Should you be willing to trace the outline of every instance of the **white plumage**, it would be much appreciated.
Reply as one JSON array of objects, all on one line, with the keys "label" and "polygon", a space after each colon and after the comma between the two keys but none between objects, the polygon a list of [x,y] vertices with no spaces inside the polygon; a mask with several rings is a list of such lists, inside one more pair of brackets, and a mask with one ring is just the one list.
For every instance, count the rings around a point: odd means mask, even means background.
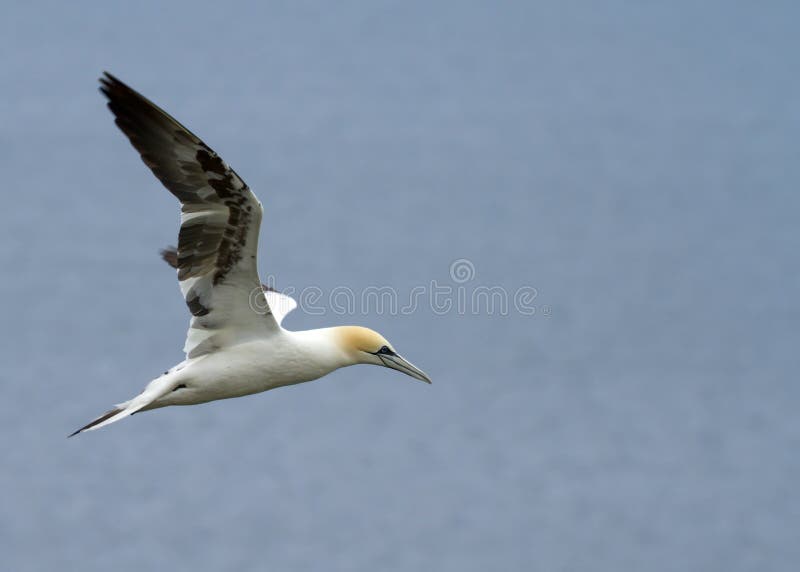
[{"label": "white plumage", "polygon": [[430,384],[428,376],[396,353],[391,345],[379,333],[355,325],[296,332],[287,331],[280,325],[284,317],[298,305],[293,299],[260,284],[257,267],[257,246],[263,207],[241,178],[208,146],[160,108],[111,75],[105,74],[100,85],[118,125],[156,176],[181,203],[181,225],[177,249],[162,250],[162,257],[176,269],[181,290],[192,317],[184,348],[186,359],[149,383],[141,394],[116,406],[76,432],[97,429],[140,411],[175,405],[188,405],[246,395],[316,379],[341,367],[358,364],[384,365]]}]

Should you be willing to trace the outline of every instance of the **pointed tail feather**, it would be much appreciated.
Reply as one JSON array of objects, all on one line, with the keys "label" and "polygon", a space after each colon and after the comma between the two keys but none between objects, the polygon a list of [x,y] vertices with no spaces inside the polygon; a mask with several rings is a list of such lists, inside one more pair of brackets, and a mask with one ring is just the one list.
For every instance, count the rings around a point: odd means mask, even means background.
[{"label": "pointed tail feather", "polygon": [[74,436],[83,432],[98,429],[127,417],[141,410],[172,390],[176,382],[165,377],[161,377],[151,382],[141,394],[134,398],[124,403],[117,404],[114,408],[68,436],[68,438]]},{"label": "pointed tail feather", "polygon": [[69,435],[68,434],[68,439],[84,431],[89,430],[94,428],[98,425],[108,420],[124,410],[120,408],[115,407],[76,431]]}]

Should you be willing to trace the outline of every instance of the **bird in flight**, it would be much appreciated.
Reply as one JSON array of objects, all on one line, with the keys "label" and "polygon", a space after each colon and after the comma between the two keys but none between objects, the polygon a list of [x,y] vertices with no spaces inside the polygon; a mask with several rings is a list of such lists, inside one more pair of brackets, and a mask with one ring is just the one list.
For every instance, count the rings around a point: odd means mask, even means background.
[{"label": "bird in flight", "polygon": [[248,395],[280,387],[314,380],[344,366],[370,364],[391,368],[430,384],[429,376],[401,356],[383,336],[370,329],[353,325],[292,332],[280,326],[284,316],[298,305],[293,299],[261,284],[257,268],[257,246],[263,206],[242,179],[211,148],[163,110],[107,72],[99,81],[116,123],[154,174],[181,204],[181,222],[177,248],[162,250],[162,257],[176,269],[180,287],[191,317],[184,349],[187,358],[150,382],[140,394],[118,405],[69,436],[100,428],[141,411],[176,405],[189,405]]}]

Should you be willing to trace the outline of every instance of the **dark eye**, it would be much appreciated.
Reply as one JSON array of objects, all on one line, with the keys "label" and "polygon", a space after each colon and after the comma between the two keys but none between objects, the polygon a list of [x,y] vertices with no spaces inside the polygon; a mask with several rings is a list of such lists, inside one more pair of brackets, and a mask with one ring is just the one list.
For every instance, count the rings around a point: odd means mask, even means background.
[{"label": "dark eye", "polygon": [[379,354],[388,355],[393,355],[393,352],[386,346],[382,346],[378,352]]}]

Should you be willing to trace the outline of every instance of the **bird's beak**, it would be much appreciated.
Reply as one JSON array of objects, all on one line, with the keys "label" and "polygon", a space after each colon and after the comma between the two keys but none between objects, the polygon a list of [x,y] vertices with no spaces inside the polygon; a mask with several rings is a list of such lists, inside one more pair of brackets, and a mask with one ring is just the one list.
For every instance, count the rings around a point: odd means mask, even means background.
[{"label": "bird's beak", "polygon": [[403,358],[402,356],[396,354],[394,355],[380,355],[378,356],[386,367],[394,369],[421,381],[431,384],[431,379],[421,370]]}]

